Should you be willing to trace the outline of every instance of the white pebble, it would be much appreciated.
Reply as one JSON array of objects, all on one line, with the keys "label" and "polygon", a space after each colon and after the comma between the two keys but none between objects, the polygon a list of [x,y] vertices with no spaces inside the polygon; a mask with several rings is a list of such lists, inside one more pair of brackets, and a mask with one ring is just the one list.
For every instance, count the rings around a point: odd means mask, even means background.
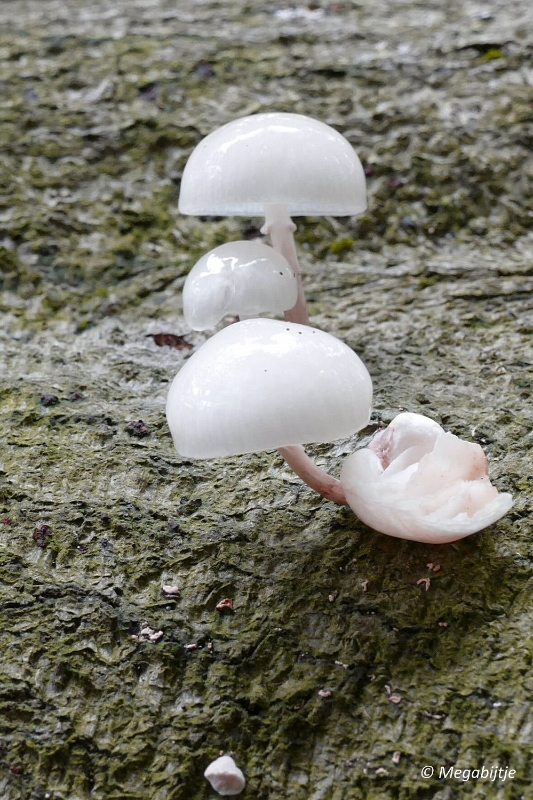
[{"label": "white pebble", "polygon": [[230,756],[223,755],[211,763],[204,772],[204,776],[210,783],[213,789],[222,796],[234,796],[241,793],[245,786],[245,779],[243,774]]},{"label": "white pebble", "polygon": [[179,587],[172,585],[163,585],[161,588],[164,593],[171,596],[176,596],[180,594],[180,590]]}]

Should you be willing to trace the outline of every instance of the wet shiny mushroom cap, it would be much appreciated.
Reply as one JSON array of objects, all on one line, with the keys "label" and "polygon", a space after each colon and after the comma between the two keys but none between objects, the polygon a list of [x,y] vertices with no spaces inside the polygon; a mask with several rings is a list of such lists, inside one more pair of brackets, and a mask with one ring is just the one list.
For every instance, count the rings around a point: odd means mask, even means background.
[{"label": "wet shiny mushroom cap", "polygon": [[314,442],[326,442],[353,434],[369,421],[373,386],[367,369],[352,349],[331,335],[308,326],[268,319],[250,319],[231,325],[214,335],[191,356],[174,379],[167,399],[167,418],[176,449],[183,456],[193,458],[215,458]]},{"label": "wet shiny mushroom cap", "polygon": [[284,257],[268,245],[255,241],[233,241],[215,248],[201,258],[192,269],[186,279],[183,291],[183,310],[186,324],[195,331],[213,328],[225,315],[236,315],[242,318],[267,313],[281,313],[293,307],[297,298],[297,281],[293,270]]},{"label": "wet shiny mushroom cap", "polygon": [[366,209],[366,188],[364,172],[358,157],[345,137],[327,124],[299,114],[272,112],[244,117],[233,121],[212,132],[199,143],[188,160],[182,178],[179,203],[180,213],[192,215],[231,215],[262,216],[266,205],[279,204],[286,206],[290,215],[330,216],[348,216],[360,213]]}]

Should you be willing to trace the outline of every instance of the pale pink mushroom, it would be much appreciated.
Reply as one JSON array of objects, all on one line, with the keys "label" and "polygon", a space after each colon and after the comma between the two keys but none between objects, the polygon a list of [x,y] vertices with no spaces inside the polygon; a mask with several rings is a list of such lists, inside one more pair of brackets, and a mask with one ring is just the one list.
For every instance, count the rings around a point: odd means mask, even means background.
[{"label": "pale pink mushroom", "polygon": [[483,529],[503,516],[512,507],[512,496],[507,493],[499,493],[489,480],[487,459],[479,444],[464,441],[445,431],[435,422],[420,414],[400,413],[385,430],[377,433],[368,447],[355,452],[344,461],[340,479],[350,506],[361,520],[376,530],[396,537],[432,543],[442,543],[454,541]]}]

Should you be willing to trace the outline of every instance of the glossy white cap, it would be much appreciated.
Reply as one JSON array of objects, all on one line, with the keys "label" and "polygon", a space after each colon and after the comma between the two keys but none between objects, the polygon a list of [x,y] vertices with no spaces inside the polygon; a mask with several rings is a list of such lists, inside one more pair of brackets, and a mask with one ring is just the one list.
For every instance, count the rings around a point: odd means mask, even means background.
[{"label": "glossy white cap", "polygon": [[215,327],[224,316],[231,314],[243,317],[256,316],[264,312],[282,313],[296,304],[298,288],[296,278],[292,268],[283,256],[268,245],[255,241],[233,241],[215,248],[201,258],[192,269],[186,279],[183,291],[183,311],[186,323],[192,330],[203,330]]},{"label": "glossy white cap", "polygon": [[358,157],[349,142],[338,132],[326,124],[298,114],[276,112],[248,116],[232,121],[210,134],[199,143],[188,160],[182,178],[179,205],[180,213],[194,215],[225,215],[262,216],[266,204],[286,205],[289,215],[318,215],[348,216],[360,213],[366,209],[366,187],[364,171]]},{"label": "glossy white cap", "polygon": [[464,441],[445,431],[435,422],[422,415],[403,412],[397,416],[386,429],[376,434],[369,447],[356,451],[344,461],[340,480],[348,503],[360,519],[373,529],[395,537],[437,544],[455,541],[483,529],[503,516],[512,506],[511,494],[501,493],[489,482],[487,458],[479,444]]},{"label": "glossy white cap", "polygon": [[176,449],[183,456],[193,458],[213,458],[273,449],[284,446],[314,442],[326,442],[350,435],[365,426],[369,420],[372,396],[372,384],[367,369],[357,355],[345,344],[329,334],[305,325],[269,319],[250,319],[229,326],[214,335],[191,356],[174,379],[167,399],[167,419]]}]

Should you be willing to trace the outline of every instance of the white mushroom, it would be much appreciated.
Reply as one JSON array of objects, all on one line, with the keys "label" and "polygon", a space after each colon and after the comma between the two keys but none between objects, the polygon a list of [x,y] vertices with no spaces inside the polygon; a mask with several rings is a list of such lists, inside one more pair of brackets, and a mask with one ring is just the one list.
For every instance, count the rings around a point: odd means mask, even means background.
[{"label": "white mushroom", "polygon": [[243,772],[238,768],[233,758],[227,755],[222,755],[210,764],[204,772],[204,776],[209,782],[214,790],[222,796],[235,796],[241,793],[245,787],[245,780]]},{"label": "white mushroom", "polygon": [[193,151],[183,173],[179,203],[181,213],[195,215],[234,215],[247,216],[264,215],[266,219],[261,232],[270,234],[273,245],[290,263],[298,280],[298,300],[294,308],[286,313],[286,320],[308,324],[308,318],[293,234],[295,228],[290,215],[311,215],[348,216],[360,213],[366,209],[366,189],[364,172],[358,157],[349,143],[340,133],[324,123],[298,114],[275,112],[244,117],[226,124],[203,139]]},{"label": "white mushroom", "polygon": [[172,383],[167,400],[167,418],[176,449],[183,456],[193,458],[215,458],[278,448],[285,459],[300,477],[322,495],[339,503],[347,503],[340,483],[314,464],[301,445],[313,442],[326,442],[350,435],[365,426],[369,420],[372,394],[371,379],[362,361],[347,345],[329,334],[307,326],[270,319],[251,319],[236,323],[220,331],[200,347],[181,369]]},{"label": "white mushroom", "polygon": [[397,416],[387,428],[377,434],[368,447],[353,453],[344,462],[340,479],[350,506],[361,520],[376,530],[396,537],[432,543],[444,543],[457,540],[483,529],[503,516],[512,506],[511,494],[501,493],[489,482],[487,458],[478,444],[463,441],[451,433],[447,433],[435,422],[421,415],[403,412]]},{"label": "white mushroom", "polygon": [[205,254],[195,265],[187,277],[183,291],[183,310],[186,324],[195,331],[214,327],[225,315],[234,314],[241,318],[255,316],[263,312],[281,313],[293,307],[297,299],[297,281],[292,269],[283,256],[267,245],[256,241],[233,241],[220,246]]}]

